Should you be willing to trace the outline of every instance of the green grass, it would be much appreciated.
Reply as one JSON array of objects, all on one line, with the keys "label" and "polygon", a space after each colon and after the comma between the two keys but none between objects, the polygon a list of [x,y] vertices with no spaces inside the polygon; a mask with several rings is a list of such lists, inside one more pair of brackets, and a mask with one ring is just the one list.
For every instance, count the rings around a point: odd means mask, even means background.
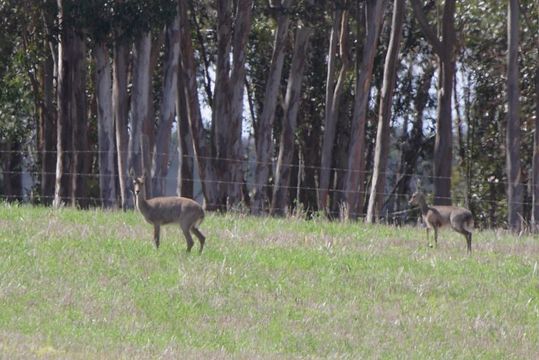
[{"label": "green grass", "polygon": [[162,229],[162,246],[157,252],[152,241],[152,229],[138,213],[47,209],[0,204],[0,357],[95,358],[217,358],[479,358],[537,358],[539,354],[539,240],[530,236],[517,238],[502,232],[487,231],[474,234],[473,256],[466,256],[464,237],[450,231],[441,231],[438,249],[427,248],[424,230],[410,227],[398,228],[358,223],[345,224],[320,220],[279,219],[208,215],[201,228],[208,238],[202,255],[185,253],[185,242],[176,226]]}]

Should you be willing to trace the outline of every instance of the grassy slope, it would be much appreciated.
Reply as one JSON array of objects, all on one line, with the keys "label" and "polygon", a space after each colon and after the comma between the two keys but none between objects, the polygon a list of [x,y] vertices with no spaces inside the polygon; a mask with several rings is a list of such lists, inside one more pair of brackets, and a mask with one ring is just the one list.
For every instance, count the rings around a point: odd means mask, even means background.
[{"label": "grassy slope", "polygon": [[438,249],[429,249],[421,229],[281,219],[263,219],[235,216],[208,216],[201,228],[207,236],[207,247],[202,255],[185,253],[185,243],[176,227],[166,227],[162,232],[162,246],[157,252],[151,243],[152,229],[135,213],[65,210],[55,211],[46,208],[14,207],[0,204],[0,354],[25,357],[41,356],[83,358],[93,355],[101,357],[231,357],[235,358],[276,357],[477,358],[534,358],[539,356],[539,278],[537,266],[539,243],[537,238],[517,238],[493,232],[483,232],[475,235],[473,257],[466,256],[464,238],[449,231],[442,232]]}]

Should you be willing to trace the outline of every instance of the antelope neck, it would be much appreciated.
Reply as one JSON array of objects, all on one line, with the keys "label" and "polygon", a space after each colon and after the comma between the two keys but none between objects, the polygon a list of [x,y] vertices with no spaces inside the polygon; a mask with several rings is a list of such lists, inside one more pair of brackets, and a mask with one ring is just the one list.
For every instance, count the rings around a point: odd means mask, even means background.
[{"label": "antelope neck", "polygon": [[147,211],[148,206],[147,202],[142,192],[142,190],[140,193],[136,195],[136,205],[141,213],[145,213],[146,209]]},{"label": "antelope neck", "polygon": [[423,215],[426,215],[429,209],[429,208],[424,198],[420,197],[418,203],[419,203],[419,207]]}]

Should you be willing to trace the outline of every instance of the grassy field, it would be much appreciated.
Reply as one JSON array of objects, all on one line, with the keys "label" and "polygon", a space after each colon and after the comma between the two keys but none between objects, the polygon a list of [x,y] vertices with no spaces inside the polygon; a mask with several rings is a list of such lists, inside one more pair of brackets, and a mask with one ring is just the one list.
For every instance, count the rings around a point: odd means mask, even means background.
[{"label": "grassy field", "polygon": [[185,242],[176,226],[162,229],[162,246],[157,252],[152,241],[152,229],[138,213],[62,210],[0,204],[0,358],[351,358],[471,358],[530,359],[539,357],[539,238],[516,237],[493,231],[477,233],[474,238],[472,257],[466,255],[464,238],[449,231],[442,231],[438,249],[427,248],[423,229],[407,227],[401,228],[355,223],[346,224],[317,220],[255,218],[236,215],[209,215],[200,228],[208,237],[203,255],[185,253]]}]

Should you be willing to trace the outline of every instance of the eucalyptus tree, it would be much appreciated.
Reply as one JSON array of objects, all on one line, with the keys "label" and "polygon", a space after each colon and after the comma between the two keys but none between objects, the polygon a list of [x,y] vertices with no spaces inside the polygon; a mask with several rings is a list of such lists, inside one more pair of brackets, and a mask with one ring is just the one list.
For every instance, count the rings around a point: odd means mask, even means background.
[{"label": "eucalyptus tree", "polygon": [[243,108],[243,103],[245,80],[246,47],[252,19],[251,19],[253,0],[217,0],[217,48],[216,75],[212,113],[212,119],[214,128],[213,139],[213,144],[215,151],[217,175],[220,181],[219,186],[219,207],[224,208],[227,204],[236,205],[242,200],[242,185],[244,181],[243,161],[244,155],[242,140]]},{"label": "eucalyptus tree", "polygon": [[128,95],[129,39],[130,39],[129,32],[130,26],[126,19],[129,19],[127,10],[129,7],[125,4],[125,0],[115,0],[114,4],[115,8],[115,12],[113,32],[113,42],[112,46],[113,56],[112,68],[113,76],[112,93],[113,101],[112,99],[115,133],[115,141],[117,161],[118,180],[121,204],[121,208],[125,210],[129,207],[130,193],[128,190],[128,170],[127,166],[129,137],[128,132],[128,112],[129,108]]},{"label": "eucalyptus tree", "polygon": [[397,71],[402,30],[405,12],[406,0],[395,0],[394,4],[390,40],[386,56],[384,70],[384,76],[378,120],[378,124],[374,160],[374,164],[372,184],[369,198],[366,222],[374,222],[376,217],[380,215],[384,197],[386,172],[389,148],[390,122],[392,111],[393,101],[393,94]]},{"label": "eucalyptus tree", "polygon": [[272,131],[279,94],[287,40],[290,20],[289,17],[289,10],[292,0],[277,0],[271,2],[270,5],[274,10],[277,23],[273,43],[273,51],[266,82],[261,114],[255,126],[256,165],[254,183],[254,194],[251,205],[251,211],[255,214],[259,214],[263,212],[266,207],[267,200],[267,185],[271,170],[271,162],[274,150],[272,136]]},{"label": "eucalyptus tree", "polygon": [[176,113],[176,106],[178,87],[178,75],[180,44],[180,31],[179,10],[176,16],[166,25],[165,56],[163,70],[163,81],[161,99],[161,104],[159,114],[159,122],[157,128],[156,138],[152,164],[152,189],[154,197],[164,195],[165,185],[165,180],[168,173],[169,153],[172,126]]},{"label": "eucalyptus tree", "polygon": [[[130,35],[134,38],[133,55],[133,71],[130,113],[130,133],[128,149],[128,170],[138,176],[144,174],[149,178],[151,177],[152,147],[154,136],[154,127],[151,92],[153,70],[159,48],[154,47],[159,41],[154,44],[153,57],[152,53],[152,32],[160,34],[165,24],[171,23],[176,13],[176,1],[170,0],[163,1],[155,0],[150,1],[136,0],[126,0],[125,5],[126,16],[132,16]],[[145,185],[148,196],[152,195],[151,181],[146,181]]]},{"label": "eucalyptus tree", "polygon": [[415,15],[424,35],[431,45],[438,60],[438,92],[437,125],[433,164],[434,200],[434,204],[451,204],[452,152],[453,129],[452,124],[452,99],[455,69],[455,56],[457,40],[455,25],[456,0],[445,0],[443,8],[442,21],[440,25],[441,33],[440,38],[434,27],[430,25],[420,0],[411,0]]},{"label": "eucalyptus tree", "polygon": [[57,88],[58,97],[57,138],[57,154],[54,205],[58,207],[67,199],[71,205],[80,204],[84,205],[87,191],[87,174],[89,173],[88,122],[86,107],[86,47],[83,35],[80,29],[83,5],[71,0],[58,0],[58,20],[60,28],[58,50]]},{"label": "eucalyptus tree", "polygon": [[84,24],[87,33],[92,46],[95,63],[95,83],[97,114],[99,175],[99,188],[102,207],[107,208],[116,207],[116,162],[114,122],[112,98],[112,71],[111,58],[109,49],[111,44],[113,14],[110,10],[112,3],[108,0],[97,0],[87,3],[88,6],[84,9],[85,19],[92,19]]},{"label": "eucalyptus tree", "polygon": [[[206,204],[206,209],[215,210],[218,206],[218,193],[216,177],[216,172],[213,159],[212,145],[210,137],[212,133],[204,127],[198,95],[197,70],[195,59],[195,53],[191,36],[191,29],[188,10],[186,2],[180,1],[179,7],[181,44],[180,49],[180,83],[184,87],[178,90],[183,93],[185,100],[186,113],[189,126],[189,130],[192,139],[193,151],[198,168],[203,193]],[[183,138],[187,135],[185,131],[179,135]],[[184,141],[188,143],[188,138]]]},{"label": "eucalyptus tree", "polygon": [[[279,151],[275,174],[275,181],[273,189],[271,208],[270,213],[276,215],[284,215],[288,206],[288,198],[292,164],[292,160],[294,152],[295,130],[296,132],[298,110],[301,99],[301,90],[312,30],[312,25],[307,21],[299,19],[295,33],[294,48],[290,68],[287,84],[286,93],[284,101],[281,134],[279,142]],[[308,9],[312,6],[312,2],[307,2]]]},{"label": "eucalyptus tree", "polygon": [[[319,180],[319,209],[327,210],[329,196],[330,176],[332,165],[335,135],[341,101],[341,97],[347,75],[351,67],[350,51],[349,44],[349,8],[350,4],[346,1],[338,1],[334,3],[333,19],[333,23],[328,54],[328,65],[326,85],[326,100],[324,126],[324,133],[322,141],[321,160]],[[341,64],[336,82],[335,81],[337,43],[339,46],[339,56]]]},{"label": "eucalyptus tree", "polygon": [[510,0],[508,4],[507,29],[508,33],[507,68],[507,106],[508,104],[506,135],[506,159],[508,207],[508,226],[514,231],[518,231],[521,229],[522,203],[522,185],[520,157],[521,136],[520,121],[520,101],[519,66],[518,62],[520,22],[519,19],[520,15],[519,4],[519,0]]},{"label": "eucalyptus tree", "polygon": [[367,103],[369,98],[371,81],[375,55],[381,29],[383,22],[383,16],[386,4],[386,0],[368,0],[365,7],[366,15],[366,38],[363,48],[361,62],[356,76],[354,107],[352,120],[349,149],[344,184],[345,200],[345,204],[351,217],[354,218],[360,214],[365,192],[364,186],[365,180],[365,131],[367,107]]}]

